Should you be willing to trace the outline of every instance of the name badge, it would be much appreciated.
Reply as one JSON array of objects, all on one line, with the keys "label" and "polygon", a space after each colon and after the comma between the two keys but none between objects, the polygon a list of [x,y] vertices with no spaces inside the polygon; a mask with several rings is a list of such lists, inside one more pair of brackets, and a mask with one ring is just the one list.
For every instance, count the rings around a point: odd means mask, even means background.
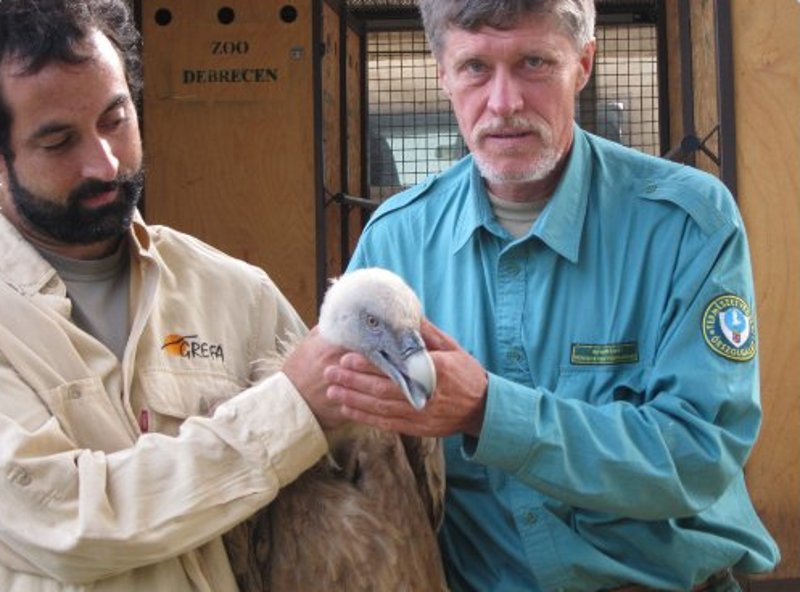
[{"label": "name badge", "polygon": [[613,365],[637,363],[639,360],[638,343],[634,342],[624,342],[622,343],[600,344],[585,344],[577,343],[572,345],[571,354],[571,363],[574,365]]}]

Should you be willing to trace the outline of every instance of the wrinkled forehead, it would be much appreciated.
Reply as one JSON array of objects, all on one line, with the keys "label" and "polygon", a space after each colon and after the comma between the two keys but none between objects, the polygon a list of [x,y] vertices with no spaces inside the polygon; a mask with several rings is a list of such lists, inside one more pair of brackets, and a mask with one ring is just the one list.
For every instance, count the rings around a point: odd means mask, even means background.
[{"label": "wrinkled forehead", "polygon": [[[530,35],[534,38],[553,37],[564,38],[577,53],[582,53],[586,41],[590,41],[593,36],[592,32],[585,31],[579,17],[573,14],[562,14],[553,7],[545,5],[535,9],[524,9],[496,14],[490,13],[481,13],[472,19],[452,20],[429,39],[435,58],[440,61],[448,50],[449,40],[454,32],[477,34],[494,32],[498,34],[520,32]],[[587,27],[591,26],[592,18],[585,23]]]},{"label": "wrinkled forehead", "polygon": [[450,23],[443,32],[443,48],[445,52],[454,33],[465,33],[469,35],[484,35],[488,37],[495,36],[501,38],[516,36],[530,36],[532,41],[546,37],[562,37],[570,42],[575,49],[581,49],[578,41],[569,26],[552,13],[543,11],[534,13],[525,13],[513,19],[494,22],[490,20],[477,22],[467,26],[457,23]]},{"label": "wrinkled forehead", "polygon": [[112,103],[131,96],[122,60],[112,43],[103,35],[99,33],[85,39],[80,48],[81,54],[85,58],[78,62],[51,61],[34,72],[21,58],[9,57],[0,62],[0,101],[10,124],[8,132],[19,138],[35,133],[38,128],[55,125],[71,125],[83,121],[95,121]]},{"label": "wrinkled forehead", "polygon": [[453,28],[448,31],[442,55],[436,59],[440,65],[453,65],[475,57],[488,56],[503,56],[509,58],[530,55],[544,55],[565,58],[580,54],[573,43],[572,38],[539,19],[526,21],[513,28],[497,28],[484,26],[476,30],[467,30],[459,28]]}]

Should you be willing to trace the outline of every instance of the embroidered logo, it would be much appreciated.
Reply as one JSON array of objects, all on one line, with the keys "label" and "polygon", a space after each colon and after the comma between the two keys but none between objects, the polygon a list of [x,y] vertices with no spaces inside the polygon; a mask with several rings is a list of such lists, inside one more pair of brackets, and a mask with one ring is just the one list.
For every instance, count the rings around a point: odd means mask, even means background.
[{"label": "embroidered logo", "polygon": [[217,359],[224,362],[224,354],[222,345],[205,342],[198,339],[198,335],[184,335],[170,334],[165,337],[161,350],[168,354],[168,355],[190,359],[202,358],[203,359]]},{"label": "embroidered logo", "polygon": [[715,298],[708,304],[703,315],[702,325],[703,337],[708,346],[717,354],[732,361],[745,362],[753,359],[757,351],[755,326],[750,307],[742,298],[731,294],[726,294]]}]

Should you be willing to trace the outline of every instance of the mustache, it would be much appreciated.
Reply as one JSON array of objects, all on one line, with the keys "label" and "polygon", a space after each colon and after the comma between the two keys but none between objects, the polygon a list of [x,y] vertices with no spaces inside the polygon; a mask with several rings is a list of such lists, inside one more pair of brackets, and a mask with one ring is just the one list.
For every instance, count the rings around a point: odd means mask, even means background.
[{"label": "mustache", "polygon": [[545,125],[538,121],[517,115],[507,117],[497,118],[483,122],[475,126],[472,133],[473,140],[478,141],[488,135],[499,133],[533,133],[546,140],[551,136],[549,130]]},{"label": "mustache", "polygon": [[123,188],[139,185],[143,179],[143,172],[139,171],[133,174],[121,175],[110,181],[102,181],[98,179],[88,179],[71,191],[68,197],[67,203],[71,205],[92,197]]}]

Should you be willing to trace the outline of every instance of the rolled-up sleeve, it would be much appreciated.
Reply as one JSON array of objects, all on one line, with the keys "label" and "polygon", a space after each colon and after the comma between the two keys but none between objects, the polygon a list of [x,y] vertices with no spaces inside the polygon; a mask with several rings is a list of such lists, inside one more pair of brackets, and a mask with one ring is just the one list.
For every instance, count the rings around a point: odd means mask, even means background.
[{"label": "rolled-up sleeve", "polygon": [[[154,433],[142,435],[132,447],[111,453],[78,448],[61,430],[57,421],[50,417],[31,429],[31,417],[26,418],[27,427],[8,414],[0,414],[0,497],[4,517],[0,535],[1,546],[14,551],[16,566],[66,582],[87,582],[176,556],[217,536],[273,499],[281,488],[318,460],[326,450],[326,441],[313,415],[286,376],[279,372],[220,405],[212,417],[191,417],[184,422],[177,437]],[[25,395],[24,385],[9,382],[10,376],[3,375],[3,397]],[[31,410],[35,394],[28,392],[32,405],[14,407]]]}]

